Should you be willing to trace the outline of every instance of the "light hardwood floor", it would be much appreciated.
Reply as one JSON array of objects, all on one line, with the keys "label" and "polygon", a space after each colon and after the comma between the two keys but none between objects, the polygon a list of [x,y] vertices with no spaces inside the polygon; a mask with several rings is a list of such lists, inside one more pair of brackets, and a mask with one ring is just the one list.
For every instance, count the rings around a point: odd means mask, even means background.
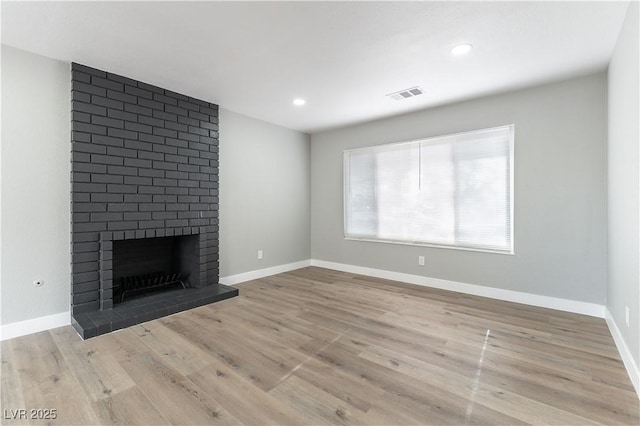
[{"label": "light hardwood floor", "polygon": [[318,268],[307,268],[241,284],[239,297],[84,341],[68,326],[2,342],[2,424],[48,423],[6,419],[17,409],[57,409],[56,424],[287,424],[556,424],[560,425],[639,424],[640,406],[604,321],[594,318],[409,285]]}]

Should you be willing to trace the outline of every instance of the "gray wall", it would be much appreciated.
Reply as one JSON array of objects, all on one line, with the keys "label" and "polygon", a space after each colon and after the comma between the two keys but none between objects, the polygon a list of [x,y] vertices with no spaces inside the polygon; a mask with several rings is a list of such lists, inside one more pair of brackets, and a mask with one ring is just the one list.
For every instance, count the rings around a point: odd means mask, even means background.
[{"label": "gray wall", "polygon": [[[312,258],[548,296],[601,304],[605,304],[606,286],[606,74],[601,73],[566,81],[441,107],[312,135],[311,144]],[[394,142],[515,123],[515,256],[446,249],[343,240],[342,155],[344,149]],[[426,266],[418,266],[418,255],[426,256]]]},{"label": "gray wall", "polygon": [[[640,219],[639,196],[640,189],[639,158],[640,135],[639,130],[640,103],[638,78],[639,74],[639,7],[636,1],[630,4],[608,71],[609,103],[608,180],[608,248],[609,264],[607,302],[607,307],[635,360],[636,366],[640,365],[640,259],[639,223]],[[630,327],[625,326],[625,305],[630,308]]]},{"label": "gray wall", "polygon": [[[220,276],[224,277],[265,268],[310,259],[310,175],[309,166],[310,144],[308,135],[235,113],[220,108]],[[264,259],[257,260],[257,250],[264,250]]]},{"label": "gray wall", "polygon": [[[48,315],[69,311],[70,275],[70,203],[70,73],[68,64],[18,50],[2,45],[2,99],[1,194],[2,202],[1,237],[2,255],[1,260],[1,323],[6,324]],[[32,281],[44,279],[44,287],[35,287]]]}]

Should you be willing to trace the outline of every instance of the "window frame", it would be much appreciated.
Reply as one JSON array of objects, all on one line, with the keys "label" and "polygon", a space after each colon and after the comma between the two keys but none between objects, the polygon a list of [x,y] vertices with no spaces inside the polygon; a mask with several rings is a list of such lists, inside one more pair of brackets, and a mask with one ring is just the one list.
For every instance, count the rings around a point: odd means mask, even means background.
[{"label": "window frame", "polygon": [[[515,124],[496,126],[467,131],[438,135],[396,142],[347,149],[343,150],[343,239],[349,241],[357,241],[420,247],[438,248],[507,255],[515,255],[515,201],[514,197],[515,187]],[[430,142],[434,143],[443,138],[453,138],[509,128],[509,158],[508,162],[509,180],[509,193],[510,247],[504,250],[460,245],[424,242],[365,237],[349,236],[347,230],[348,189],[350,185],[349,164],[347,160],[351,152],[363,150],[373,150],[406,144]]]}]

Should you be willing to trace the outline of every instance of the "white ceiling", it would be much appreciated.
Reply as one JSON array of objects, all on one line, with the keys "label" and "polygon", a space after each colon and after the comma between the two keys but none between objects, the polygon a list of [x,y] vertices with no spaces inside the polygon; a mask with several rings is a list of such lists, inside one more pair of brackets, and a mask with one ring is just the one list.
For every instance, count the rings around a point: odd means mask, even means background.
[{"label": "white ceiling", "polygon": [[[224,108],[294,129],[311,133],[349,124],[605,69],[611,55],[629,2],[597,2],[2,2],[2,43],[64,61],[82,63],[219,104]],[[426,94],[402,101],[389,100],[385,94],[420,85]],[[474,49],[465,57],[451,57],[450,48],[462,42],[473,43]],[[308,100],[304,108],[291,105],[296,96]]]}]

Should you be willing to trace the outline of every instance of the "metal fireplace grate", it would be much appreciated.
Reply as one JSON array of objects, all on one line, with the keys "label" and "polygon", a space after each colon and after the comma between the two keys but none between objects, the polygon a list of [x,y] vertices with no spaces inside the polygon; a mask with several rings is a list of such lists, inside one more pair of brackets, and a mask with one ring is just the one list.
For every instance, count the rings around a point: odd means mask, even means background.
[{"label": "metal fireplace grate", "polygon": [[188,274],[178,273],[156,272],[152,273],[134,276],[128,276],[119,278],[114,281],[114,303],[123,303],[125,296],[129,297],[137,294],[144,293],[179,284],[182,288],[186,288],[184,281]]}]

